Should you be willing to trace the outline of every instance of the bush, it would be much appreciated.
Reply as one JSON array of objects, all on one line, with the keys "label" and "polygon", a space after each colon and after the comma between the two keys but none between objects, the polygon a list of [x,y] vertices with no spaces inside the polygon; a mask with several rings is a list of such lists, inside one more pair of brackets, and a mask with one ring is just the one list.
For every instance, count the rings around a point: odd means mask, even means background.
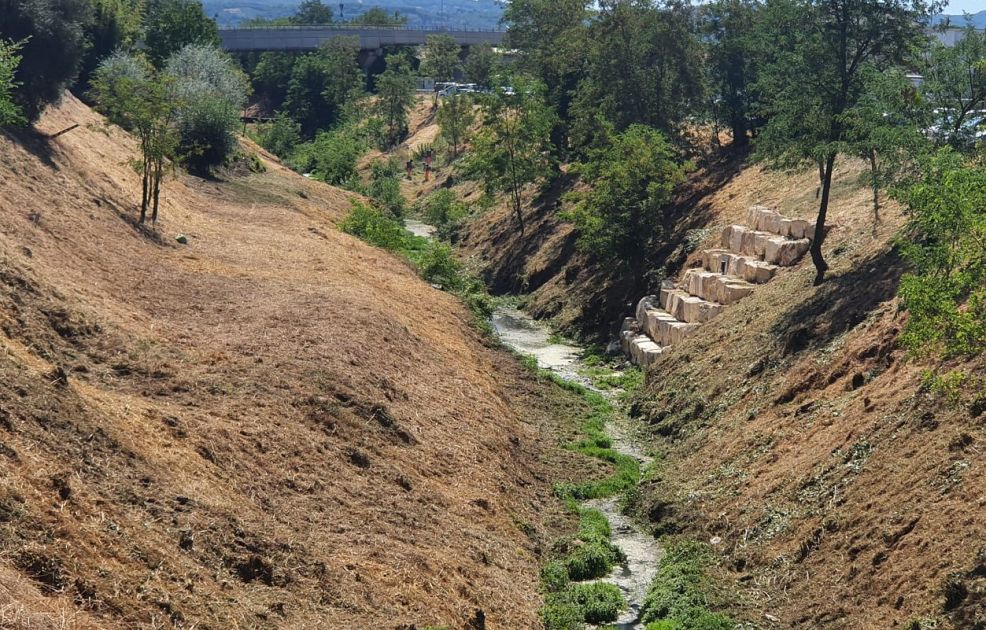
[{"label": "bush", "polygon": [[9,44],[0,39],[0,126],[21,124],[25,122],[19,107],[12,100],[12,91],[18,84],[14,79],[14,73],[21,59],[17,52],[20,44]]},{"label": "bush", "polygon": [[353,201],[353,208],[350,214],[341,225],[342,230],[372,245],[391,251],[399,251],[406,245],[408,234],[400,223],[378,210],[357,201]]},{"label": "bush", "polygon": [[400,161],[397,157],[391,157],[388,161],[376,160],[371,164],[371,175],[367,193],[375,202],[388,211],[396,218],[404,215],[405,203],[400,186],[400,180],[402,169]]},{"label": "bush", "polygon": [[159,67],[170,57],[190,44],[212,47],[217,47],[220,43],[217,24],[205,14],[201,0],[149,0],[146,12],[144,43],[148,55],[154,64]]},{"label": "bush", "polygon": [[19,53],[22,57],[16,77],[19,83],[13,90],[13,100],[30,123],[36,121],[46,106],[59,100],[65,90],[75,79],[85,52],[85,29],[91,18],[91,3],[87,0],[0,0],[0,40],[24,42]]},{"label": "bush", "polygon": [[569,579],[567,570],[564,564],[557,560],[553,560],[545,564],[542,568],[540,573],[541,589],[547,593],[555,593],[563,591],[569,586]]},{"label": "bush", "polygon": [[904,342],[914,351],[930,349],[948,356],[978,356],[986,347],[986,246],[986,168],[966,162],[964,157],[948,148],[931,157],[924,165],[922,177],[899,195],[909,205],[911,220],[908,234],[900,240],[904,256],[913,266],[914,272],[903,276],[899,293],[910,315],[903,337]]},{"label": "bush", "polygon": [[212,47],[195,44],[189,44],[169,58],[166,65],[166,73],[173,78],[178,106],[178,126],[180,137],[180,154],[189,170],[201,174],[224,163],[237,147],[236,132],[239,125],[240,112],[248,97],[249,81],[229,56]]},{"label": "bush", "polygon": [[441,285],[444,289],[453,291],[461,289],[463,281],[461,267],[455,258],[452,248],[445,244],[433,241],[429,245],[418,262],[420,273],[425,280],[434,284]]},{"label": "bush", "polygon": [[293,168],[303,173],[311,173],[320,180],[331,185],[355,188],[354,184],[358,179],[356,165],[364,147],[345,130],[318,133],[314,141],[299,146],[289,160]]},{"label": "bush", "polygon": [[655,628],[680,628],[684,630],[732,630],[736,624],[726,616],[708,610],[711,586],[705,572],[712,559],[709,549],[706,545],[691,540],[667,545],[656,576],[649,588],[642,607],[641,620],[646,623],[663,622]]},{"label": "bush", "polygon": [[585,626],[582,614],[577,605],[569,598],[567,593],[554,593],[545,598],[545,604],[541,611],[542,622],[545,630],[584,630]]},{"label": "bush", "polygon": [[626,602],[619,588],[613,584],[601,583],[592,583],[588,584],[575,584],[569,591],[569,596],[580,611],[584,621],[591,624],[597,624],[608,623],[616,620],[622,610],[626,608]]},{"label": "bush", "polygon": [[440,230],[464,218],[468,213],[468,208],[465,203],[459,201],[453,191],[446,188],[442,188],[430,195],[422,204],[422,213],[426,221]]},{"label": "bush", "polygon": [[259,144],[266,150],[280,158],[285,159],[292,155],[301,143],[300,125],[282,113],[278,113],[274,121],[260,126],[259,131]]}]

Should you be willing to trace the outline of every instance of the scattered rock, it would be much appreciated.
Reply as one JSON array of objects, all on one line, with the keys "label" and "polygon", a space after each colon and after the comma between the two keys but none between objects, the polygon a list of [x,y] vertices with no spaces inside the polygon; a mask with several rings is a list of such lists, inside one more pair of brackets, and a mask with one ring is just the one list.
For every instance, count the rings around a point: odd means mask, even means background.
[{"label": "scattered rock", "polygon": [[188,239],[186,235],[182,234],[178,234],[175,238],[176,242],[183,245],[187,245],[188,243]]}]

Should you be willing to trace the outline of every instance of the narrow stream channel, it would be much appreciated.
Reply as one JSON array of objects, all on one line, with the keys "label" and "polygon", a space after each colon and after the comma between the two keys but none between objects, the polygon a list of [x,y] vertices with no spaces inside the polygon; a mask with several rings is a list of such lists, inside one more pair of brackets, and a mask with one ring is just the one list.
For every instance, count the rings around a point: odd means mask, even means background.
[{"label": "narrow stream channel", "polygon": [[[640,610],[648,587],[656,573],[660,549],[654,537],[641,531],[619,509],[619,496],[585,502],[584,506],[596,509],[603,513],[611,524],[612,542],[622,550],[628,560],[625,565],[616,567],[603,581],[616,585],[621,589],[629,605],[629,609],[613,625],[620,630],[637,630],[643,627],[640,621]],[[494,312],[492,323],[502,342],[515,351],[535,358],[541,368],[553,371],[563,379],[576,382],[587,387],[592,387],[591,381],[579,374],[581,348],[570,344],[552,342],[550,331],[544,326],[517,309],[505,308]],[[629,436],[627,428],[618,420],[607,425],[607,432],[612,440],[614,450],[639,460],[642,470],[651,460]],[[599,391],[605,396],[609,392]]]},{"label": "narrow stream channel", "polygon": [[[615,585],[621,589],[629,607],[612,626],[620,630],[641,630],[640,611],[648,587],[656,574],[660,553],[659,545],[653,536],[641,531],[619,509],[620,496],[588,501],[582,505],[599,510],[610,522],[613,543],[623,551],[627,559],[624,565],[615,567],[610,575],[600,580]],[[534,357],[541,368],[553,371],[563,379],[594,389],[591,380],[580,374],[582,349],[574,344],[555,342],[548,328],[518,309],[505,307],[495,310],[492,319],[493,326],[503,344],[521,354]],[[609,422],[606,428],[615,450],[639,460],[642,471],[652,460],[631,437],[622,417],[619,421]],[[405,227],[415,235],[432,239],[436,231],[433,226],[411,219],[405,219]],[[596,390],[616,405],[611,392]]]}]

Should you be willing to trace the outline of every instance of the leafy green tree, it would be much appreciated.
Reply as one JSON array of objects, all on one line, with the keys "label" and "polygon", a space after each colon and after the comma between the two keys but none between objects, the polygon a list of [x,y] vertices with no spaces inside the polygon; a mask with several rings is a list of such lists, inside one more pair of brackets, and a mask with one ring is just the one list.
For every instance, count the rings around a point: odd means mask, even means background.
[{"label": "leafy green tree", "polygon": [[316,178],[329,184],[353,189],[357,188],[358,174],[356,169],[357,161],[366,148],[352,134],[350,129],[340,129],[320,132],[312,142],[299,146],[291,158],[292,167],[300,172],[313,174]]},{"label": "leafy green tree", "polygon": [[18,85],[14,78],[16,70],[21,58],[17,53],[21,45],[9,43],[0,39],[0,126],[19,125],[26,122],[19,108],[12,100],[12,92]]},{"label": "leafy green tree", "polygon": [[584,75],[588,34],[589,14],[587,0],[512,0],[504,9],[503,22],[507,27],[506,47],[523,51],[518,62],[520,70],[536,78],[545,86],[547,103],[559,115],[552,131],[552,141],[558,151],[564,151],[568,145],[570,107],[580,80]]},{"label": "leafy green tree", "polygon": [[910,314],[902,340],[914,350],[931,349],[948,355],[978,356],[986,349],[986,167],[969,163],[952,149],[946,148],[931,156],[924,165],[922,176],[900,195],[910,210],[911,221],[906,237],[901,239],[903,253],[915,270],[902,278],[900,290],[904,305]]},{"label": "leafy green tree", "polygon": [[278,113],[272,122],[261,125],[258,131],[259,135],[259,142],[262,147],[280,158],[285,159],[292,155],[297,147],[301,142],[301,132],[300,125],[283,113]]},{"label": "leafy green tree", "polygon": [[408,132],[408,113],[414,102],[415,83],[409,60],[404,54],[391,54],[386,57],[386,70],[378,76],[376,81],[377,97],[377,115],[382,119],[385,128],[384,145],[388,147],[395,146],[404,140]]},{"label": "leafy green tree", "polygon": [[380,207],[388,211],[392,217],[399,218],[403,216],[405,208],[404,198],[400,189],[400,179],[402,171],[401,160],[394,156],[386,160],[375,160],[371,163],[370,172],[370,181],[365,193]]},{"label": "leafy green tree", "polygon": [[236,134],[242,109],[248,96],[249,80],[229,56],[213,47],[190,43],[168,59],[165,68],[166,74],[174,78],[173,87],[181,104],[178,110],[177,123],[180,136],[180,154],[189,170],[199,174],[207,174],[211,169],[224,163],[237,147]]},{"label": "leafy green tree", "polygon": [[901,69],[891,69],[879,72],[871,70],[865,81],[867,90],[856,105],[844,118],[847,129],[847,150],[866,160],[870,167],[863,179],[872,187],[874,220],[877,224],[880,220],[880,191],[896,184],[902,179],[913,173],[917,159],[927,152],[929,143],[923,131],[928,126],[928,112],[917,97],[916,91]]},{"label": "leafy green tree", "polygon": [[92,16],[90,0],[0,0],[0,40],[23,42],[18,53],[21,57],[16,74],[17,84],[13,91],[13,100],[30,123],[36,121],[48,104],[57,102],[76,77],[85,51],[85,29]]},{"label": "leafy green tree", "polygon": [[755,92],[753,88],[757,66],[757,55],[756,20],[757,0],[715,0],[705,6],[705,20],[703,30],[707,43],[708,63],[712,78],[711,92],[716,106],[720,108],[731,129],[734,146],[743,147],[749,144],[750,117],[755,105]]},{"label": "leafy green tree", "polygon": [[962,39],[953,47],[946,47],[935,41],[927,56],[922,69],[925,79],[921,91],[939,114],[934,124],[939,131],[939,139],[956,147],[968,148],[973,138],[967,127],[970,117],[979,110],[986,109],[986,32],[976,30],[970,25],[966,30]]},{"label": "leafy green tree", "polygon": [[146,14],[144,44],[148,55],[156,67],[161,67],[168,58],[189,44],[195,44],[218,47],[220,43],[216,22],[205,15],[201,0],[149,0]]},{"label": "leafy green tree", "polygon": [[614,262],[635,273],[644,268],[649,243],[661,234],[669,223],[665,213],[676,186],[684,180],[686,166],[679,162],[674,150],[661,132],[643,125],[631,125],[625,132],[613,135],[604,147],[591,150],[587,161],[576,166],[576,170],[584,181],[591,183],[591,189],[575,195],[577,202],[574,210],[568,214],[578,229],[580,247],[606,260]]},{"label": "leafy green tree", "polygon": [[479,44],[471,47],[463,65],[464,72],[470,81],[485,87],[492,85],[494,72],[497,64],[497,58],[492,46],[488,44]]},{"label": "leafy green tree", "polygon": [[881,71],[903,65],[924,36],[921,24],[929,9],[923,0],[777,0],[765,5],[765,41],[775,42],[776,50],[773,57],[761,70],[758,81],[768,122],[758,138],[757,151],[770,165],[785,167],[806,164],[818,165],[821,183],[814,238],[810,250],[816,270],[815,284],[823,283],[828,266],[822,253],[833,174],[837,158],[845,149],[850,130],[845,121],[846,114],[856,107],[867,92],[866,78],[874,71]]},{"label": "leafy green tree", "polygon": [[487,198],[499,193],[507,193],[520,230],[524,234],[523,200],[522,195],[524,187],[546,178],[550,175],[555,164],[551,151],[551,132],[556,120],[554,112],[545,102],[544,87],[538,83],[518,79],[514,93],[499,88],[483,100],[481,109],[483,125],[474,140],[473,149],[465,166],[466,175],[481,179]]},{"label": "leafy green tree", "polygon": [[283,110],[301,125],[303,135],[310,138],[317,130],[329,128],[341,121],[348,105],[360,93],[363,83],[363,75],[358,63],[358,42],[356,38],[334,38],[327,42],[316,52],[300,56],[293,64]]},{"label": "leafy green tree", "polygon": [[702,92],[701,52],[694,35],[690,8],[683,6],[656,7],[650,3],[637,0],[612,0],[600,4],[601,10],[589,29],[589,41],[584,54],[587,58],[586,76],[579,84],[577,102],[573,107],[580,119],[594,121],[596,113],[601,113],[620,130],[634,124],[644,124],[667,131],[675,129],[690,112],[696,111]]},{"label": "leafy green tree", "polygon": [[355,18],[350,22],[353,24],[369,26],[381,26],[385,27],[402,26],[407,24],[407,17],[398,12],[390,13],[384,9],[379,7],[372,7]]},{"label": "leafy green tree", "polygon": [[299,6],[291,20],[292,23],[299,25],[327,25],[332,23],[333,19],[333,13],[331,8],[319,0],[303,0]]},{"label": "leafy green tree", "polygon": [[145,0],[92,0],[93,18],[86,28],[86,39],[88,43],[79,75],[79,83],[76,87],[79,93],[84,93],[88,90],[90,77],[100,62],[117,50],[131,51],[142,33]]},{"label": "leafy green tree", "polygon": [[460,58],[461,48],[452,36],[447,34],[428,35],[423,51],[423,57],[421,65],[421,72],[439,82],[444,82],[452,80],[457,72],[461,71],[462,65]]},{"label": "leafy green tree", "polygon": [[438,110],[437,119],[441,132],[442,137],[451,145],[453,159],[458,157],[461,145],[467,141],[471,126],[475,123],[474,102],[469,94],[457,94],[444,99]]},{"label": "leafy green tree", "polygon": [[267,98],[275,108],[281,108],[287,96],[294,67],[298,55],[290,52],[262,52],[251,74],[251,78],[255,92]]},{"label": "leafy green tree", "polygon": [[150,209],[152,223],[158,219],[161,183],[169,163],[176,157],[179,139],[175,124],[180,104],[175,100],[174,79],[160,73],[141,57],[119,52],[102,61],[94,76],[91,94],[99,110],[106,115],[109,122],[116,124],[136,135],[140,143],[141,158],[130,162],[135,171],[142,176],[142,191],[140,223],[144,223]]},{"label": "leafy green tree", "polygon": [[441,188],[427,197],[421,205],[422,214],[429,224],[441,229],[465,217],[468,212],[467,205],[457,199],[455,192],[447,188]]}]

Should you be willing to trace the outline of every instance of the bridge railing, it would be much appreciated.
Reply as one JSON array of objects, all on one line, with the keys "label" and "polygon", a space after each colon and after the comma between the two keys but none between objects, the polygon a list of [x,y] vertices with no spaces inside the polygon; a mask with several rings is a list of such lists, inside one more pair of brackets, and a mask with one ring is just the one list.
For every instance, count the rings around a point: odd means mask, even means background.
[{"label": "bridge railing", "polygon": [[494,29],[452,25],[435,26],[415,25],[392,26],[380,25],[365,25],[341,23],[339,24],[313,25],[259,25],[237,26],[220,26],[219,31],[279,30],[290,31],[362,30],[380,30],[426,32],[450,32],[493,33],[507,33],[506,29],[496,28]]}]

